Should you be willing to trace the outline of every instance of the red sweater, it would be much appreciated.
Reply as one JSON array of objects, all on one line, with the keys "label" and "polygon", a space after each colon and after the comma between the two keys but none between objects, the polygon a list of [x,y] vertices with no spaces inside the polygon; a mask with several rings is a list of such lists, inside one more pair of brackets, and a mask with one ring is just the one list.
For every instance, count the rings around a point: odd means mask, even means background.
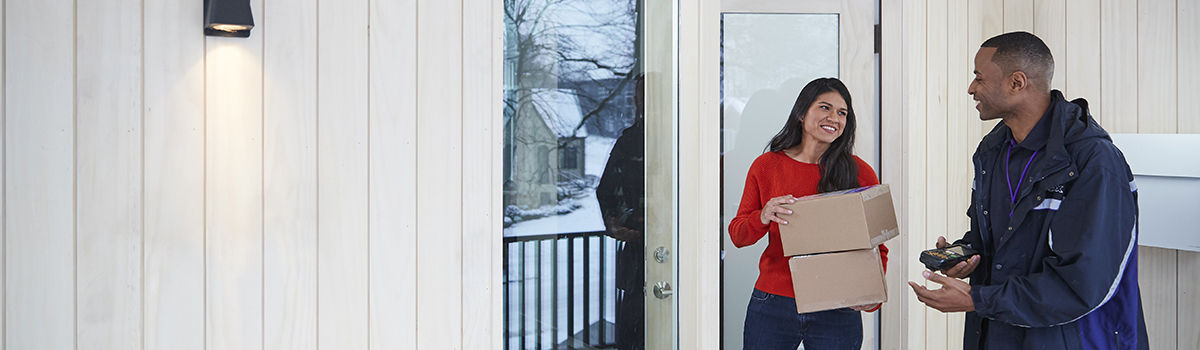
[{"label": "red sweater", "polygon": [[[787,258],[783,255],[778,224],[772,221],[767,226],[761,223],[760,214],[767,201],[773,198],[789,194],[796,197],[817,194],[817,185],[820,178],[819,165],[800,162],[789,157],[782,152],[769,152],[761,155],[754,161],[748,172],[742,198],[736,216],[730,223],[729,232],[732,243],[739,248],[751,245],[761,240],[763,236],[769,233],[770,238],[759,264],[760,274],[754,287],[768,293],[795,298],[794,291]],[[862,187],[880,183],[871,167],[855,155],[854,159],[858,166],[858,181]],[[880,244],[880,252],[883,263],[886,270],[888,248]]]}]

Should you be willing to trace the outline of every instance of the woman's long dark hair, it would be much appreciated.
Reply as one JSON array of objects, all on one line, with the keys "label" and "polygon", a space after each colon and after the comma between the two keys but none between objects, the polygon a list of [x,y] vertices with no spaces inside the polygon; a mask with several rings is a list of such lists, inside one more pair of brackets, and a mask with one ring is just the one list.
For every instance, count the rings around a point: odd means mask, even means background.
[{"label": "woman's long dark hair", "polygon": [[818,183],[818,193],[861,187],[858,181],[858,168],[851,152],[854,146],[856,127],[856,119],[850,94],[844,83],[835,78],[819,78],[808,83],[799,94],[787,121],[781,130],[773,137],[768,146],[769,151],[778,152],[800,144],[804,130],[800,120],[819,95],[829,92],[838,92],[845,101],[847,108],[846,120],[842,135],[833,141],[829,148],[822,155],[819,162],[821,177]]}]

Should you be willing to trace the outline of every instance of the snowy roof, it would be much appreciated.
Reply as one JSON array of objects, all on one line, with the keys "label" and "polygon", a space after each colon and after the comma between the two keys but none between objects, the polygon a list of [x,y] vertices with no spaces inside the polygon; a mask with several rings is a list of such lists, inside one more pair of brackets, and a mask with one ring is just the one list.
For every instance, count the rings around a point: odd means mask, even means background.
[{"label": "snowy roof", "polygon": [[573,90],[567,89],[532,89],[531,100],[532,104],[547,126],[558,138],[573,137],[571,136],[583,138],[589,136],[585,127],[579,127],[583,120],[581,109],[577,96]]}]

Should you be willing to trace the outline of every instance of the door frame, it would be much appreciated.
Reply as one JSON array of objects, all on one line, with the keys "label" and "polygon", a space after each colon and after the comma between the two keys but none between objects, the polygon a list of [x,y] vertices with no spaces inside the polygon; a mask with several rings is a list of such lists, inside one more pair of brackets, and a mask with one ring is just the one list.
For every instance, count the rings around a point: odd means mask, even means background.
[{"label": "door frame", "polygon": [[[704,39],[717,44],[708,69],[719,74],[720,52],[719,44],[720,36],[719,19],[723,13],[832,14],[839,14],[839,78],[845,82],[856,102],[855,110],[858,117],[858,136],[854,152],[880,173],[881,182],[897,181],[884,168],[890,168],[893,163],[884,160],[881,144],[893,139],[883,137],[885,123],[881,117],[881,66],[880,55],[875,51],[876,41],[875,25],[879,23],[881,7],[877,0],[720,0],[720,9],[715,15],[717,22],[713,37]],[[864,330],[863,349],[880,349],[883,332],[882,321],[891,310],[885,302],[885,308],[879,312],[863,314]],[[889,288],[889,300],[898,302],[898,288]],[[710,89],[720,92],[719,78]],[[719,107],[715,103],[707,109],[717,112]],[[714,130],[721,128],[718,114]],[[719,196],[713,203],[720,204]],[[719,134],[712,140],[720,140]],[[724,227],[718,230],[724,235]],[[711,188],[720,188],[719,180],[717,186]]]}]

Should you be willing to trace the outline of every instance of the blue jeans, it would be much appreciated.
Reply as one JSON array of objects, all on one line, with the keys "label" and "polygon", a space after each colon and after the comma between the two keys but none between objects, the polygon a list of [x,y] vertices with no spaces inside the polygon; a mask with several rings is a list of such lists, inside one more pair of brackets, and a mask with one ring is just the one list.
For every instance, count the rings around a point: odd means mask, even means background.
[{"label": "blue jeans", "polygon": [[861,312],[846,308],[800,314],[796,312],[795,299],[768,293],[755,289],[752,294],[747,311],[744,329],[743,350],[795,350],[802,341],[806,350],[849,349],[861,349],[863,334]]}]

